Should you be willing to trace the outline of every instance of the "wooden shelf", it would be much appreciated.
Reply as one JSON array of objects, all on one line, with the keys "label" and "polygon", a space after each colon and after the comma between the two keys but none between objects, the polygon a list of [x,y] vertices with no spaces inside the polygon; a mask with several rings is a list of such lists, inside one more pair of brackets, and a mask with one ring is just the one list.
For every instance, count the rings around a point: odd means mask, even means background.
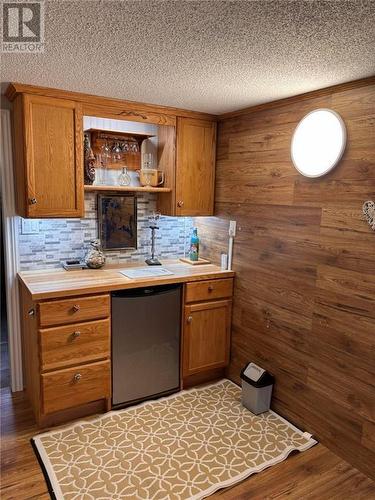
[{"label": "wooden shelf", "polygon": [[84,186],[85,191],[90,192],[104,191],[121,192],[138,192],[161,193],[168,193],[172,191],[172,188],[158,187],[144,187],[138,186],[140,187],[130,186],[119,186],[89,185]]},{"label": "wooden shelf", "polygon": [[93,128],[84,130],[84,133],[91,133],[95,134],[95,137],[100,139],[103,138],[108,138],[111,140],[119,140],[119,141],[128,139],[133,137],[138,140],[143,140],[148,138],[155,137],[155,134],[126,131],[107,130],[101,129],[94,129]]}]

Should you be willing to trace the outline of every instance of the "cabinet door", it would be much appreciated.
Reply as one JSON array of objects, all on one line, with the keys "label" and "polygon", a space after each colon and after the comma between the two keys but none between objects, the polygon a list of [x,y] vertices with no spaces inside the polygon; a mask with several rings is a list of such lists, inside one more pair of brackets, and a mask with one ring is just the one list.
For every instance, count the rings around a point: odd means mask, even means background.
[{"label": "cabinet door", "polygon": [[15,103],[15,124],[22,122],[22,133],[15,127],[15,149],[21,149],[23,154],[18,153],[16,160],[16,169],[17,189],[19,193],[18,203],[19,213],[25,217],[79,217],[84,215],[83,196],[83,153],[82,112],[81,105],[73,101],[25,94],[17,97],[22,100]]},{"label": "cabinet door", "polygon": [[177,123],[176,180],[176,215],[185,216],[196,216],[213,215],[214,207],[215,156],[216,148],[216,123],[200,119],[178,118]]},{"label": "cabinet door", "polygon": [[222,300],[185,306],[184,325],[183,360],[183,378],[207,370],[224,367],[229,363],[230,340],[231,300]]}]

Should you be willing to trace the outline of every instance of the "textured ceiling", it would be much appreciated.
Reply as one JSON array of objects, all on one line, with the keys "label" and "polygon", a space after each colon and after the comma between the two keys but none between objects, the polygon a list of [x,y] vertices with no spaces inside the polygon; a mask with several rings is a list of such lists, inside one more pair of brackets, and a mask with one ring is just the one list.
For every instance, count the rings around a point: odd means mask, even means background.
[{"label": "textured ceiling", "polygon": [[229,111],[372,75],[375,71],[375,0],[275,1],[209,0],[205,1],[165,0],[114,1],[110,0],[74,1],[46,1],[45,34],[45,53],[40,55],[18,54],[2,56],[1,82],[15,81],[115,97],[217,113]]}]

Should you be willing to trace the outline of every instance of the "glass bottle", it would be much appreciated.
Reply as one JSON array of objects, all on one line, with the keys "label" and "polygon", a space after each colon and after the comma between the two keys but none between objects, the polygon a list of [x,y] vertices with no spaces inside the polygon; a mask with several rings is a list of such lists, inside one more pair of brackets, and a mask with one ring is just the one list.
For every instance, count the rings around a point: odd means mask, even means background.
[{"label": "glass bottle", "polygon": [[189,254],[189,257],[191,261],[198,261],[199,257],[199,238],[197,232],[197,227],[193,228],[193,233],[191,238],[191,242]]},{"label": "glass bottle", "polygon": [[129,186],[131,181],[130,177],[127,170],[127,167],[123,167],[121,172],[118,177],[118,182],[120,186]]}]

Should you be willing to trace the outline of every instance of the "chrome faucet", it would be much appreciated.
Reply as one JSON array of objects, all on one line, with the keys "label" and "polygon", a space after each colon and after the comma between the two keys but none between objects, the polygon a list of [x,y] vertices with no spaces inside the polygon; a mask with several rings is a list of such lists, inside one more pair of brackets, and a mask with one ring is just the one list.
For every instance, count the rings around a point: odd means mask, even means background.
[{"label": "chrome faucet", "polygon": [[154,212],[150,220],[150,224],[149,228],[151,229],[151,258],[146,259],[145,261],[147,265],[152,266],[157,265],[161,265],[161,263],[155,255],[155,230],[159,229],[158,224],[157,226],[157,221],[160,217],[160,213],[156,213]]}]

